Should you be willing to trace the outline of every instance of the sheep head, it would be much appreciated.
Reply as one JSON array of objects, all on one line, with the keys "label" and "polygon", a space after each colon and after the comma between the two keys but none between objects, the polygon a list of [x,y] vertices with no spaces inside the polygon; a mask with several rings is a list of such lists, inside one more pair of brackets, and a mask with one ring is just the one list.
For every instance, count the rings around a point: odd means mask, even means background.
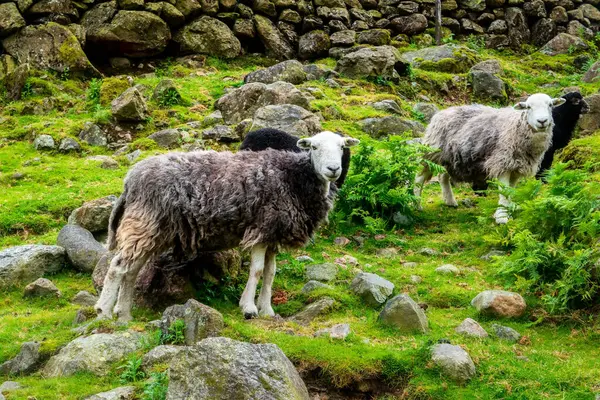
[{"label": "sheep head", "polygon": [[329,131],[324,131],[310,138],[300,139],[297,143],[298,148],[309,150],[311,161],[316,173],[325,181],[333,182],[338,179],[342,171],[342,157],[344,149],[357,145],[360,141],[356,139],[348,137],[344,137]]},{"label": "sheep head", "polygon": [[533,130],[537,132],[550,131],[553,123],[552,108],[564,104],[566,100],[563,98],[552,98],[545,94],[538,93],[528,97],[526,101],[517,103],[514,107],[517,110],[525,110],[527,117],[527,122]]},{"label": "sheep head", "polygon": [[568,106],[571,111],[578,116],[581,114],[585,114],[589,112],[589,105],[585,101],[581,93],[577,92],[570,92],[562,96],[566,101],[565,105],[562,107],[566,107]]}]

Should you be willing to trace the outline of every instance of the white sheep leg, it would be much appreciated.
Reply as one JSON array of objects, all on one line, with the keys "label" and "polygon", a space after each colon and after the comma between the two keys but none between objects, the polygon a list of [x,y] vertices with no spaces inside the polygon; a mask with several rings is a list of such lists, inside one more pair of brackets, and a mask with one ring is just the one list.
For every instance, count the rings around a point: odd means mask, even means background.
[{"label": "white sheep leg", "polygon": [[103,288],[99,299],[95,305],[95,309],[98,314],[98,319],[112,319],[112,309],[117,300],[118,292],[126,270],[120,252],[114,256],[104,280]]},{"label": "white sheep leg", "polygon": [[116,305],[113,312],[117,315],[119,322],[129,322],[132,320],[131,311],[135,289],[135,283],[140,270],[149,258],[145,257],[137,260],[129,265],[124,274],[119,291]]},{"label": "white sheep leg", "polygon": [[[497,224],[504,224],[508,223],[508,212],[506,207],[510,206],[510,201],[507,197],[502,194],[499,194],[499,205],[494,215],[495,220]],[[519,178],[513,180],[510,173],[506,173],[498,177],[499,182],[505,186],[514,186]]]},{"label": "white sheep leg", "polygon": [[255,299],[257,284],[263,272],[265,262],[266,246],[262,245],[254,245],[251,250],[251,263],[248,281],[240,300],[239,305],[245,318],[248,319],[258,317],[258,310],[255,304]]},{"label": "white sheep leg", "polygon": [[444,201],[446,205],[453,207],[457,207],[458,205],[453,193],[450,181],[450,177],[448,173],[441,173],[440,176],[440,183],[442,191],[442,196]]},{"label": "white sheep leg", "polygon": [[276,273],[276,253],[272,251],[267,251],[265,259],[265,265],[263,275],[263,284],[258,299],[258,305],[259,315],[262,317],[273,317],[275,314],[271,306],[272,288],[273,281]]},{"label": "white sheep leg", "polygon": [[429,167],[425,165],[420,173],[416,176],[415,180],[414,189],[414,195],[419,198],[419,202],[418,209],[422,210],[421,200],[421,196],[423,187],[432,177],[432,173]]}]

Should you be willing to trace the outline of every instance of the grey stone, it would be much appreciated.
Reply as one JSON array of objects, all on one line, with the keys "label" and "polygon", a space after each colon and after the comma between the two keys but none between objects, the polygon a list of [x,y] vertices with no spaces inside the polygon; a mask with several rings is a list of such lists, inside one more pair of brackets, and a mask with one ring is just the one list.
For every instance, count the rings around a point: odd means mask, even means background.
[{"label": "grey stone", "polygon": [[460,269],[455,266],[451,264],[445,264],[435,269],[436,272],[443,275],[457,275],[460,273]]},{"label": "grey stone", "polygon": [[[16,357],[1,364],[0,365],[0,374],[5,375],[13,375],[26,374],[34,371],[40,360],[40,353],[39,355],[40,344],[36,342],[26,342],[21,345],[21,349]],[[6,382],[0,386],[0,393],[7,391],[11,391]]]},{"label": "grey stone", "polygon": [[166,129],[154,133],[148,136],[148,138],[156,142],[159,147],[169,149],[180,147],[182,140],[182,135],[180,131],[176,129]]},{"label": "grey stone", "polygon": [[455,330],[457,332],[469,336],[483,338],[488,337],[488,333],[474,320],[470,318],[466,318]]},{"label": "grey stone", "polygon": [[489,59],[478,63],[473,66],[470,70],[472,72],[477,71],[481,71],[496,75],[503,75],[503,70],[498,60],[493,59]]},{"label": "grey stone", "polygon": [[127,160],[131,163],[133,163],[141,156],[142,152],[142,151],[138,149],[130,153],[125,156]]},{"label": "grey stone", "polygon": [[390,258],[394,257],[398,255],[398,250],[395,248],[381,248],[376,251],[376,255],[377,257],[386,258]]},{"label": "grey stone", "polygon": [[124,386],[108,391],[96,394],[85,398],[84,400],[131,400],[135,398],[135,386]]},{"label": "grey stone", "polygon": [[144,355],[142,359],[142,368],[145,370],[149,370],[153,367],[158,364],[170,364],[173,359],[179,356],[184,350],[185,352],[185,347],[172,345],[161,345],[154,348]]},{"label": "grey stone", "polygon": [[401,265],[405,268],[414,268],[418,266],[418,263],[414,262],[403,262]]},{"label": "grey stone", "polygon": [[352,280],[351,287],[352,291],[359,296],[361,296],[366,303],[372,306],[383,304],[392,293],[394,289],[394,284],[375,274],[361,272]]},{"label": "grey stone", "polygon": [[24,290],[24,297],[60,297],[61,293],[54,283],[49,280],[45,278],[39,278],[26,286]]},{"label": "grey stone", "polygon": [[492,328],[499,339],[505,340],[513,342],[517,342],[522,336],[515,330],[509,327],[503,326],[496,324],[492,324]]},{"label": "grey stone", "polygon": [[415,332],[419,332],[424,333],[428,331],[428,323],[427,318],[419,305],[406,294],[400,294],[389,300],[379,315],[379,320],[387,324],[394,326],[404,333]]},{"label": "grey stone", "polygon": [[241,137],[230,126],[224,125],[216,125],[216,126],[202,131],[202,139],[209,139],[227,143],[236,142],[241,140]]},{"label": "grey stone", "polygon": [[430,248],[424,247],[426,248],[422,248],[418,251],[419,253],[420,254],[430,256],[435,256],[439,255],[439,251]]},{"label": "grey stone", "polygon": [[596,61],[593,65],[591,65],[582,78],[582,81],[588,83],[595,82],[600,80],[600,61]]},{"label": "grey stone", "polygon": [[521,295],[513,292],[498,290],[488,290],[480,293],[471,301],[471,305],[477,309],[480,313],[493,316],[506,318],[522,316],[525,312],[527,306]]},{"label": "grey stone", "polygon": [[506,9],[505,15],[505,19],[507,23],[508,31],[508,40],[511,48],[516,51],[521,51],[522,45],[530,41],[530,32],[527,21],[527,18],[521,9],[516,7],[510,7]]},{"label": "grey stone", "polygon": [[71,302],[85,307],[93,307],[97,301],[98,297],[93,295],[90,293],[86,291],[80,291],[72,298]]},{"label": "grey stone", "polygon": [[420,33],[426,30],[428,24],[425,15],[418,13],[408,16],[401,16],[390,20],[390,26],[394,29],[396,33],[410,35],[415,35]]},{"label": "grey stone", "polygon": [[499,19],[492,22],[488,28],[487,32],[491,34],[503,34],[507,32],[508,28],[506,21],[504,20]]},{"label": "grey stone", "polygon": [[141,122],[147,119],[148,113],[146,102],[137,88],[133,87],[123,92],[119,97],[112,101],[111,106],[112,115],[119,121],[126,122]]},{"label": "grey stone", "polygon": [[260,69],[250,73],[244,78],[244,83],[261,82],[259,83],[270,84],[279,81],[287,82],[293,84],[301,84],[307,80],[306,72],[304,70],[304,66],[298,60],[288,60],[264,69]]},{"label": "grey stone", "polygon": [[173,41],[179,44],[179,48],[182,53],[205,54],[225,58],[233,58],[239,55],[241,51],[241,45],[239,40],[225,23],[206,15],[198,18],[183,27],[173,35]]},{"label": "grey stone", "polygon": [[218,110],[213,112],[207,116],[203,119],[201,124],[200,124],[196,121],[188,123],[188,125],[194,127],[192,128],[197,128],[201,126],[205,127],[219,124],[223,124],[224,121],[223,118],[221,111]]},{"label": "grey stone", "polygon": [[351,78],[356,78],[379,77],[392,80],[398,80],[400,72],[404,72],[407,67],[407,63],[400,54],[397,49],[391,46],[379,46],[370,48],[362,48],[344,55],[338,60],[335,68],[337,72],[346,77]]},{"label": "grey stone", "polygon": [[496,101],[504,104],[508,98],[503,80],[491,73],[483,71],[471,71],[470,75],[472,82],[473,92],[473,96],[477,99],[485,101]]},{"label": "grey stone", "polygon": [[402,135],[409,131],[414,138],[420,136],[425,132],[425,127],[420,123],[416,121],[403,119],[395,116],[387,116],[389,117],[377,118],[369,118],[359,122],[363,130],[371,136],[377,138],[393,135]]},{"label": "grey stone", "polygon": [[90,372],[98,376],[105,376],[110,370],[115,362],[123,360],[129,354],[134,352],[142,347],[142,335],[136,332],[128,331],[109,334],[101,333],[75,339],[64,347],[55,355],[51,357],[42,371],[43,375],[49,377],[69,376],[81,372]]},{"label": "grey stone", "polygon": [[506,254],[506,252],[498,250],[492,250],[479,258],[483,259],[481,260],[489,261],[493,259],[493,257],[505,256]]},{"label": "grey stone", "polygon": [[17,31],[26,25],[26,23],[24,19],[19,12],[16,3],[5,3],[0,5],[0,38],[5,37]]},{"label": "grey stone", "polygon": [[40,135],[35,138],[33,145],[35,149],[38,150],[53,150],[55,147],[55,143],[53,139],[50,135]]},{"label": "grey stone", "polygon": [[289,318],[290,321],[295,322],[301,324],[309,324],[313,320],[319,316],[328,313],[333,307],[335,303],[334,299],[328,297],[324,297],[308,305],[302,310],[293,316]]},{"label": "grey stone", "polygon": [[356,42],[356,32],[353,30],[343,30],[333,33],[330,37],[332,46],[342,46],[340,47],[353,46]]},{"label": "grey stone", "polygon": [[57,240],[57,244],[65,249],[69,259],[76,268],[84,272],[92,272],[100,259],[107,251],[101,244],[97,242],[92,234],[87,230],[77,225],[66,225],[60,230]]},{"label": "grey stone", "polygon": [[20,383],[13,381],[6,381],[1,384],[0,385],[0,394],[3,393],[15,391],[21,389],[22,389],[22,385]]},{"label": "grey stone", "polygon": [[389,30],[385,29],[371,29],[359,33],[357,37],[357,42],[360,44],[367,44],[371,45],[376,46],[388,45],[391,40],[391,35]]},{"label": "grey stone", "polygon": [[335,71],[326,66],[318,64],[309,64],[303,66],[303,69],[306,74],[307,80],[314,80],[329,79],[333,77],[337,77],[339,74]]},{"label": "grey stone", "polygon": [[542,46],[552,39],[557,33],[557,25],[552,19],[548,18],[540,18],[533,26],[531,32],[531,40],[533,45],[538,46]]},{"label": "grey stone", "polygon": [[330,328],[329,335],[332,339],[344,340],[351,332],[350,325],[345,323],[346,324],[337,324]]},{"label": "grey stone", "polygon": [[184,336],[186,345],[192,345],[207,337],[218,336],[224,326],[223,316],[217,311],[193,299],[189,299],[184,305],[176,305],[168,307],[164,312],[161,321],[161,329],[164,334],[168,333],[169,328],[175,321],[180,320],[184,321],[185,325]]},{"label": "grey stone", "polygon": [[59,271],[67,264],[66,253],[64,248],[57,246],[31,245],[25,245],[10,248],[0,251],[0,286],[14,285],[22,281],[27,281],[41,277],[46,274],[55,273]]},{"label": "grey stone", "polygon": [[182,99],[180,94],[175,84],[175,82],[171,79],[162,79],[157,85],[154,89],[152,96],[152,100],[160,104],[165,104],[166,101],[180,103]]},{"label": "grey stone", "polygon": [[423,115],[425,122],[429,123],[431,119],[439,110],[439,109],[435,104],[431,103],[427,103],[419,102],[420,103],[416,103],[413,107],[413,111],[416,113],[419,113]]},{"label": "grey stone", "polygon": [[167,398],[171,400],[197,399],[228,400],[239,398],[258,400],[263,399],[289,399],[308,400],[309,396],[306,387],[293,365],[275,344],[255,344],[239,342],[224,337],[206,339],[194,346],[186,348],[177,358],[172,361],[169,370],[169,382]]},{"label": "grey stone", "polygon": [[266,128],[272,128],[284,131],[296,137],[311,136],[320,132],[323,130],[318,117],[314,114],[299,106],[290,104],[285,104],[281,105],[269,105],[258,109],[254,115],[254,119],[252,125],[251,130]]},{"label": "grey stone", "polygon": [[284,60],[294,59],[296,53],[293,48],[283,35],[269,19],[260,15],[254,15],[253,17],[257,34],[261,40],[265,47],[267,54],[277,59]]},{"label": "grey stone", "polygon": [[307,294],[315,290],[320,289],[331,289],[331,286],[325,284],[315,280],[310,280],[310,281],[306,283],[303,287],[301,291],[302,293]]},{"label": "grey stone", "polygon": [[573,51],[578,51],[587,50],[589,47],[585,41],[578,37],[564,33],[560,33],[543,46],[540,50],[541,53],[548,55],[554,56],[554,55],[571,53]]},{"label": "grey stone", "polygon": [[77,141],[75,139],[71,138],[63,138],[60,143],[59,146],[58,150],[63,153],[76,152],[77,152],[81,151],[81,147]]},{"label": "grey stone", "polygon": [[306,255],[303,255],[296,257],[296,261],[303,262],[314,262],[314,261],[310,256]]},{"label": "grey stone", "polygon": [[85,122],[84,126],[79,135],[79,139],[84,141],[93,146],[98,146],[105,147],[108,142],[107,135],[95,124],[91,122]]},{"label": "grey stone", "polygon": [[397,114],[402,114],[402,110],[398,104],[395,100],[381,100],[383,101],[376,102],[371,105],[377,110],[384,111]]},{"label": "grey stone", "polygon": [[411,275],[409,279],[412,284],[418,284],[422,282],[423,280],[420,276],[416,275]]},{"label": "grey stone", "polygon": [[336,277],[338,272],[338,268],[335,264],[331,263],[325,263],[323,264],[318,264],[306,266],[306,275],[309,280],[323,281],[328,282],[333,281]]},{"label": "grey stone", "polygon": [[440,46],[428,47],[421,49],[402,53],[402,57],[407,60],[413,67],[418,68],[430,69],[436,71],[454,73],[460,73],[468,71],[479,59],[479,55],[474,51],[464,46],[451,44],[448,44]]},{"label": "grey stone", "polygon": [[100,155],[96,156],[90,156],[86,158],[86,159],[94,161],[98,161],[101,162],[100,167],[104,169],[116,169],[119,167],[119,163],[111,157],[109,156]]},{"label": "grey stone", "polygon": [[116,196],[111,195],[105,197],[93,200],[85,203],[80,207],[74,210],[69,217],[68,223],[78,225],[91,232],[100,232],[108,230],[108,225],[111,213],[117,198]]},{"label": "grey stone", "polygon": [[308,60],[327,56],[329,50],[331,46],[329,35],[323,31],[315,30],[302,35],[299,40],[298,51],[298,57],[303,60]]},{"label": "grey stone", "polygon": [[441,369],[443,374],[460,383],[464,383],[474,377],[476,372],[475,366],[471,358],[467,352],[459,346],[444,343],[434,345],[432,349],[432,361]]}]

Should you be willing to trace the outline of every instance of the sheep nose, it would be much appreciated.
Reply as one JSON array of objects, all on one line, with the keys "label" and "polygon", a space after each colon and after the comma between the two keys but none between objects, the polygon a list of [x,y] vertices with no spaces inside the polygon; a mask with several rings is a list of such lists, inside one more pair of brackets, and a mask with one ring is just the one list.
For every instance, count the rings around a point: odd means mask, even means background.
[{"label": "sheep nose", "polygon": [[339,167],[333,167],[329,166],[327,167],[328,169],[329,170],[334,173],[338,171],[341,168]]},{"label": "sheep nose", "polygon": [[546,118],[542,118],[537,120],[539,124],[541,124],[543,127],[548,121],[548,119]]}]

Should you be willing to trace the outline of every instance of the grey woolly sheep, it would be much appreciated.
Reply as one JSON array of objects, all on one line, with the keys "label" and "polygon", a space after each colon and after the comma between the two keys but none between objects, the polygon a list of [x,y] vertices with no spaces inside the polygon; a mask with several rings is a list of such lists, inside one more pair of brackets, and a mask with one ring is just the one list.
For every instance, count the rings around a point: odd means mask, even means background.
[{"label": "grey woolly sheep", "polygon": [[[552,108],[564,103],[565,99],[559,98],[553,99],[544,94],[534,94],[524,102],[520,102],[513,108],[497,109],[480,105],[451,107],[435,114],[427,128],[423,143],[440,150],[429,155],[430,160],[445,167],[446,172],[440,175],[443,198],[448,206],[458,206],[449,181],[474,183],[496,178],[504,185],[514,187],[520,178],[534,176],[538,170],[542,157],[551,144],[553,123]],[[505,223],[509,220],[506,208],[510,200],[500,194],[499,205],[494,215],[497,223]],[[415,195],[420,197],[422,187],[432,176],[430,169],[426,167],[416,179]]]},{"label": "grey woolly sheep", "polygon": [[[274,315],[271,305],[271,288],[275,273],[275,257],[279,248],[297,248],[303,246],[326,218],[332,206],[335,192],[330,186],[340,175],[343,149],[358,144],[359,140],[343,137],[331,132],[323,132],[310,138],[298,140],[297,146],[310,151],[301,153],[285,152],[271,149],[259,152],[242,151],[237,153],[206,151],[187,153],[171,153],[149,158],[135,165],[125,178],[124,191],[114,208],[109,225],[109,248],[117,251],[105,279],[102,293],[95,307],[100,318],[111,318],[113,309],[121,321],[131,320],[130,311],[137,274],[146,261],[170,249],[175,253],[190,258],[201,252],[226,250],[240,246],[251,249],[251,263],[249,279],[240,301],[240,306],[246,318]],[[255,304],[256,287],[264,269],[264,277],[257,308]]]}]

